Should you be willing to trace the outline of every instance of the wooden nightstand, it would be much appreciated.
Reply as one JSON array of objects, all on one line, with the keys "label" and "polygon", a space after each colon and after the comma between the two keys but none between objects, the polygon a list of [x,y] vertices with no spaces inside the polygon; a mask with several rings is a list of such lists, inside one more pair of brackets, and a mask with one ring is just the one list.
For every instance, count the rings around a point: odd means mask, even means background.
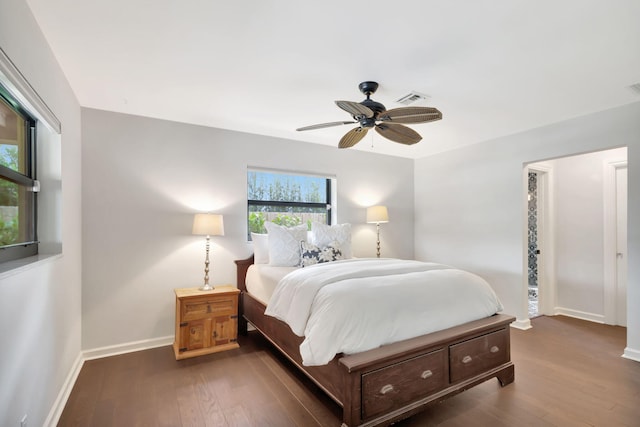
[{"label": "wooden nightstand", "polygon": [[239,347],[237,340],[238,300],[239,290],[229,285],[218,285],[211,291],[202,291],[197,288],[187,288],[175,289],[176,299],[175,330],[174,352],[176,360],[203,355]]}]

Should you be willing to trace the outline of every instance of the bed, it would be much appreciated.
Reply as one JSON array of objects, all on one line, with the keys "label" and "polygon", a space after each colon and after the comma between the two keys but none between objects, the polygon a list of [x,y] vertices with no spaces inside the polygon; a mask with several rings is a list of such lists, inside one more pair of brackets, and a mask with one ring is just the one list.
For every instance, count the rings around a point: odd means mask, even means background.
[{"label": "bed", "polygon": [[254,255],[246,259],[235,261],[237,268],[237,285],[241,291],[239,328],[241,333],[246,333],[248,321],[343,409],[343,427],[388,425],[417,413],[427,405],[463,391],[492,378],[497,378],[502,387],[514,381],[514,366],[510,357],[510,341],[509,324],[516,318],[503,314],[497,314],[355,353],[339,353],[325,364],[315,364],[303,359],[300,348],[306,338],[295,334],[289,325],[275,317],[265,314],[267,297],[248,291],[246,278],[250,266],[254,264]]}]

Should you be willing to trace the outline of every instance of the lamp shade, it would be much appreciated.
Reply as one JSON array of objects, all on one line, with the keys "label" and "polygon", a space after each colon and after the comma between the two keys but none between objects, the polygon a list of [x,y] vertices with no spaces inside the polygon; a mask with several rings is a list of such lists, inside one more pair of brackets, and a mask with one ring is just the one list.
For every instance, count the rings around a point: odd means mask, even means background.
[{"label": "lamp shade", "polygon": [[200,213],[195,215],[192,230],[192,234],[197,235],[222,236],[224,235],[224,229],[223,216],[219,214]]},{"label": "lamp shade", "polygon": [[387,207],[382,205],[378,205],[367,208],[366,219],[366,223],[385,223],[389,222]]}]

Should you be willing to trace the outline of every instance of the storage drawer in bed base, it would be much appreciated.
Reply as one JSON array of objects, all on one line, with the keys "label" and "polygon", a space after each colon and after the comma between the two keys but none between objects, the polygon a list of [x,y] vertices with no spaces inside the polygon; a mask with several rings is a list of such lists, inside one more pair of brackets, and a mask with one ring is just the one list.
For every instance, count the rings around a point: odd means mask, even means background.
[{"label": "storage drawer in bed base", "polygon": [[[351,366],[352,391],[361,401],[344,408],[351,407],[352,413],[349,417],[346,413],[344,426],[365,426],[384,425],[407,417],[418,412],[427,405],[463,391],[492,378],[497,378],[502,386],[514,381],[514,364],[510,361],[509,340],[509,327],[506,323],[498,327],[480,329],[474,333],[451,337],[433,345],[420,348],[413,347],[413,351],[385,359],[381,354],[385,348],[378,349],[380,359],[368,367],[364,361],[354,361],[350,359],[361,356],[344,356],[341,361]],[[409,349],[421,339],[407,340]],[[438,340],[438,332],[431,336]]]},{"label": "storage drawer in bed base", "polygon": [[[286,324],[264,315],[265,306],[246,293],[245,278],[247,269],[253,262],[253,257],[237,261],[238,286],[242,291],[241,314],[294,363],[301,370],[343,408],[343,427],[370,427],[390,424],[408,417],[422,410],[427,405],[463,391],[494,377],[504,386],[514,381],[514,366],[510,359],[509,324],[516,319],[512,316],[501,314],[364,352],[346,356],[336,356],[328,365],[308,367],[302,365],[298,347],[302,339],[294,335]],[[464,363],[465,356],[470,356],[475,363]],[[402,396],[392,394],[394,390],[402,390]],[[242,322],[241,328],[246,330],[246,323]],[[495,345],[499,349],[491,351]]]},{"label": "storage drawer in bed base", "polygon": [[[484,370],[461,380],[452,381],[449,363],[451,347],[461,344],[445,345],[424,355],[396,361],[389,366],[357,372],[347,372],[345,378],[341,377],[344,366],[338,363],[345,358],[332,360],[329,365],[318,367],[309,367],[303,366],[299,357],[293,350],[300,342],[278,342],[273,337],[279,335],[272,324],[262,324],[258,321],[255,327],[330,397],[343,408],[345,419],[354,409],[357,415],[349,422],[344,422],[341,427],[370,427],[383,425],[403,419],[421,411],[426,405],[434,403],[461,392],[492,378],[497,378],[502,386],[509,384],[514,381],[514,364],[509,360],[489,368],[485,363]],[[353,383],[354,394],[350,395],[338,385],[344,381]],[[261,328],[266,327],[272,334],[267,334]],[[508,335],[508,328],[498,332]]]}]

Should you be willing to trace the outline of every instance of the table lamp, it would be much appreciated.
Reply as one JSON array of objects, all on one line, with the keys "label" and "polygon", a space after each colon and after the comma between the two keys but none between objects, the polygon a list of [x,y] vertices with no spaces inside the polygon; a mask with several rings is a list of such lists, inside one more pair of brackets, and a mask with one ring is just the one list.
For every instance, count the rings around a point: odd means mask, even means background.
[{"label": "table lamp", "polygon": [[380,258],[380,223],[388,223],[389,221],[387,207],[382,205],[378,205],[367,208],[366,219],[366,223],[375,223],[377,230],[377,257]]},{"label": "table lamp", "polygon": [[192,230],[192,234],[197,235],[206,235],[206,249],[204,285],[199,289],[206,291],[213,290],[213,287],[209,283],[209,268],[210,236],[224,236],[224,231],[223,216],[218,214],[202,213],[195,215]]}]

